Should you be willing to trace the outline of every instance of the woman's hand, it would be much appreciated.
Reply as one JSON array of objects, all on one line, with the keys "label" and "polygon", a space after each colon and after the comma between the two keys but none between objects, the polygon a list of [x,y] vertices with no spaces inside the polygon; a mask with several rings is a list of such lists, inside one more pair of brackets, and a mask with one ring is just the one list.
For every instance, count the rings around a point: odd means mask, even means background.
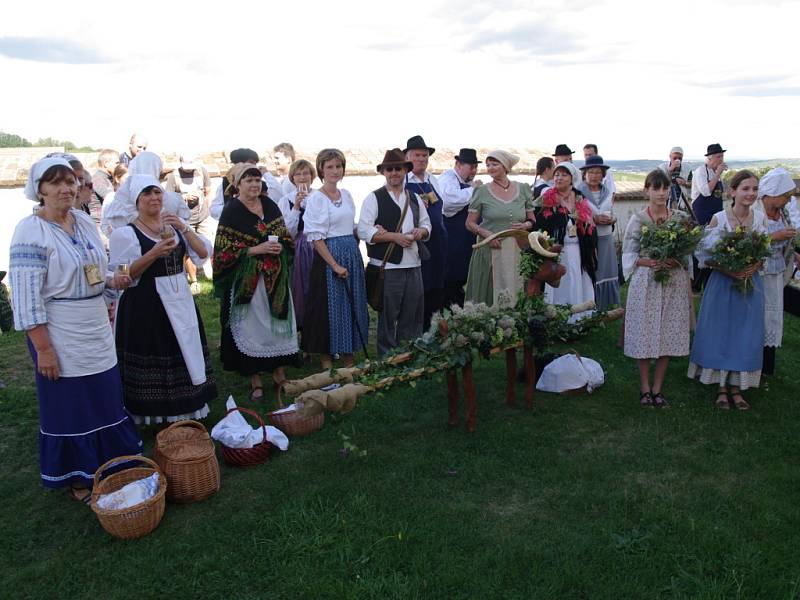
[{"label": "woman's hand", "polygon": [[336,276],[342,279],[346,279],[348,276],[348,270],[337,263],[331,267],[334,272]]},{"label": "woman's hand", "polygon": [[181,233],[185,233],[189,226],[176,215],[172,214],[163,214],[162,217],[162,227],[170,226]]},{"label": "woman's hand", "polygon": [[131,277],[127,274],[116,272],[111,278],[109,283],[109,287],[113,289],[119,290],[123,290],[127,288],[131,285],[132,281]]},{"label": "woman's hand", "polygon": [[600,213],[593,215],[593,220],[596,225],[613,225],[617,220],[612,216]]},{"label": "woman's hand", "polygon": [[681,263],[677,259],[673,258],[669,258],[661,262],[665,270],[677,269],[682,267]]},{"label": "woman's hand", "polygon": [[265,255],[263,254],[279,255],[282,250],[282,245],[278,242],[266,241],[249,248],[248,253],[250,255]]},{"label": "woman's hand", "polygon": [[177,245],[177,238],[173,236],[171,237],[160,241],[149,251],[146,254],[156,258],[165,257],[171,254]]},{"label": "woman's hand", "polygon": [[657,269],[660,263],[656,259],[646,258],[642,257],[637,260],[637,264],[644,267],[651,268],[655,268]]},{"label": "woman's hand", "polygon": [[305,198],[309,195],[309,191],[305,188],[298,188],[294,201],[293,205],[293,209],[299,211],[302,209],[302,203]]},{"label": "woman's hand", "polygon": [[792,239],[797,235],[797,230],[793,228],[787,228],[775,232],[771,234],[772,241],[780,241]]},{"label": "woman's hand", "polygon": [[531,231],[534,225],[528,221],[522,221],[524,222],[512,223],[510,226],[511,229],[520,229],[526,231]]},{"label": "woman's hand", "polygon": [[54,381],[58,379],[60,375],[60,371],[58,363],[58,358],[54,349],[52,346],[51,346],[43,350],[37,350],[37,369],[41,375],[50,380]]}]

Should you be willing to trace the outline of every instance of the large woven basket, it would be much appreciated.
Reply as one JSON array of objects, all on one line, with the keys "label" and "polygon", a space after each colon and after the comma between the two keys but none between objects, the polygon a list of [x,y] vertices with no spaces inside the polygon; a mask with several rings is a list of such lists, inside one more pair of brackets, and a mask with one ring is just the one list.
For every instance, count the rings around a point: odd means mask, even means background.
[{"label": "large woven basket", "polygon": [[240,407],[234,407],[228,410],[226,414],[229,414],[234,411],[239,411],[255,417],[262,428],[263,436],[263,441],[250,448],[232,448],[220,443],[220,452],[226,464],[233,466],[246,467],[265,463],[269,459],[270,444],[267,440],[266,427],[261,417],[254,411]]},{"label": "large woven basket", "polygon": [[206,429],[201,423],[191,420],[184,420],[174,423],[157,434],[155,443],[154,458],[166,476],[168,483],[167,498],[174,503],[188,503],[204,500],[220,489],[220,473],[213,442]]},{"label": "large woven basket", "polygon": [[322,428],[325,421],[325,415],[324,411],[316,415],[309,417],[301,417],[296,410],[284,410],[284,404],[281,397],[282,387],[279,387],[278,402],[281,412],[274,411],[267,414],[268,420],[271,425],[279,429],[289,437],[298,437],[308,435]]},{"label": "large woven basket", "polygon": [[[164,514],[165,506],[165,494],[168,484],[164,475],[155,462],[143,456],[123,456],[111,460],[100,466],[95,474],[95,483],[91,498],[91,507],[97,516],[101,525],[109,534],[122,539],[131,539],[143,536],[154,530],[159,524]],[[97,500],[101,495],[115,492],[129,483],[151,476],[156,471],[159,475],[159,488],[155,495],[144,502],[128,508],[110,510],[97,507]],[[137,461],[146,465],[125,469],[102,478],[105,470],[124,461]]]}]

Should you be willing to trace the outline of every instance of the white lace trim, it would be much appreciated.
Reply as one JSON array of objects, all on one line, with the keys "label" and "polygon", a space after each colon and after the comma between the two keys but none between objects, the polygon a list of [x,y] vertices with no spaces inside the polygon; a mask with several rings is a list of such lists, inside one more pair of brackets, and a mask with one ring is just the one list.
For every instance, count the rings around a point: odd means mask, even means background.
[{"label": "white lace trim", "polygon": [[697,379],[704,384],[713,384],[733,386],[739,387],[742,390],[759,387],[761,374],[761,370],[746,372],[741,372],[704,368],[694,363],[690,362],[687,374],[690,379]]},{"label": "white lace trim", "polygon": [[196,420],[205,418],[209,414],[210,410],[208,404],[205,404],[202,408],[191,413],[169,416],[149,416],[131,415],[134,422],[138,425],[151,425],[149,424],[172,423],[184,420]]},{"label": "white lace trim", "polygon": [[239,351],[248,356],[260,358],[266,358],[295,355],[299,350],[291,295],[290,292],[287,299],[289,310],[287,319],[291,327],[291,333],[288,337],[272,331],[274,318],[270,315],[269,299],[261,277],[255,292],[249,304],[234,306],[233,301],[233,289],[231,293],[230,325],[233,338]]}]

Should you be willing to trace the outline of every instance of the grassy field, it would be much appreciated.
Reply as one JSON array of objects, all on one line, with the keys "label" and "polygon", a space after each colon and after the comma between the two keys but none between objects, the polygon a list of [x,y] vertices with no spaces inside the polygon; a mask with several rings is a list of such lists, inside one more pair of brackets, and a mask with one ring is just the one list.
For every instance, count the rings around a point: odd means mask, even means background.
[{"label": "grassy field", "polygon": [[[501,359],[477,364],[478,431],[447,430],[444,384],[440,378],[366,399],[348,416],[329,415],[323,431],[292,442],[288,453],[275,453],[268,464],[250,469],[222,467],[222,490],[208,501],[186,506],[169,505],[160,527],[143,539],[125,542],[108,537],[89,508],[41,487],[38,476],[37,407],[30,360],[20,333],[0,337],[0,375],[8,386],[0,392],[0,445],[3,542],[2,561],[3,598],[516,598],[795,598],[800,596],[800,508],[800,411],[792,373],[800,372],[798,319],[787,315],[787,331],[776,374],[747,396],[754,410],[722,412],[712,408],[713,391],[685,378],[686,359],[671,363],[666,388],[671,410],[639,409],[636,366],[617,349],[618,323],[577,344],[582,353],[603,363],[608,383],[588,397],[537,393],[535,410],[509,408],[503,403],[504,367]],[[214,363],[221,393],[244,401],[248,383]],[[213,349],[219,337],[216,302],[207,294],[198,298]],[[208,421],[210,426],[223,414],[221,398]],[[344,435],[360,452],[342,452]],[[142,430],[149,454],[155,432]]]}]

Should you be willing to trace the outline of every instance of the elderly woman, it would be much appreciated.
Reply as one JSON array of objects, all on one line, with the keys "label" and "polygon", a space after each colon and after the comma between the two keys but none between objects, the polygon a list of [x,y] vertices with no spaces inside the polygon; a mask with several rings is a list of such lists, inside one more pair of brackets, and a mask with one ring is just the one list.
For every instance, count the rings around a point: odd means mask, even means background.
[{"label": "elderly woman", "polygon": [[[476,188],[472,196],[465,228],[479,236],[479,241],[505,229],[521,229],[528,231],[533,230],[534,218],[530,188],[527,184],[510,180],[508,176],[519,157],[502,150],[492,150],[485,160],[487,172],[492,179],[489,184]],[[519,272],[520,251],[513,237],[502,240],[492,240],[488,245],[474,250],[470,262],[465,294],[466,300],[493,305],[502,293],[507,295],[513,303],[522,284]]]},{"label": "elderly woman", "polygon": [[41,204],[37,213],[21,220],[15,229],[10,250],[10,278],[13,289],[14,322],[16,329],[26,331],[35,369],[40,422],[39,442],[42,483],[47,487],[71,486],[73,498],[87,501],[95,472],[100,465],[114,457],[141,453],[141,442],[134,423],[125,411],[113,337],[102,293],[105,287],[124,288],[130,283],[129,277],[119,274],[108,278],[106,254],[94,223],[87,215],[73,207],[77,189],[75,174],[67,161],[61,158],[46,158],[31,166],[25,191],[26,197]]},{"label": "elderly woman", "polygon": [[133,175],[128,178],[115,196],[115,202],[127,206],[133,219],[128,226],[115,229],[110,238],[110,267],[120,272],[128,271],[133,282],[120,298],[116,319],[116,345],[124,391],[126,406],[140,425],[203,418],[209,413],[208,402],[216,398],[217,390],[213,381],[211,364],[202,321],[194,302],[183,271],[183,259],[186,254],[197,263],[203,263],[211,252],[210,244],[183,221],[171,213],[162,216],[163,192],[157,179],[148,175]]},{"label": "elderly woman", "polygon": [[302,331],[305,312],[305,299],[309,289],[310,273],[314,255],[314,246],[307,238],[304,231],[303,215],[306,207],[306,200],[311,191],[311,183],[316,176],[315,168],[309,161],[301,159],[293,162],[289,168],[288,179],[294,189],[280,199],[278,205],[283,215],[285,223],[295,242],[295,253],[292,274],[291,285],[297,328]]},{"label": "elderly woman", "polygon": [[294,244],[277,204],[261,193],[261,173],[257,167],[241,162],[230,169],[226,177],[230,183],[225,193],[231,197],[221,212],[214,248],[213,263],[214,294],[221,299],[221,358],[224,369],[250,377],[252,400],[263,398],[263,387],[260,372],[272,372],[276,384],[285,381],[284,366],[296,363],[298,344],[290,288],[290,261]]},{"label": "elderly woman", "polygon": [[331,367],[333,354],[340,354],[346,367],[354,363],[353,354],[362,346],[365,350],[368,331],[368,319],[363,262],[355,232],[356,208],[349,191],[336,187],[344,175],[346,163],[344,155],[338,149],[324,149],[316,157],[317,172],[322,182],[321,188],[312,192],[306,200],[306,210],[303,217],[305,235],[314,245],[315,253],[311,270],[302,342],[302,347],[305,352],[322,354],[321,361],[324,368]]},{"label": "elderly woman", "polygon": [[[561,262],[567,269],[557,289],[547,285],[545,289],[545,302],[552,304],[568,304],[575,305],[594,300],[595,296],[594,282],[596,278],[597,262],[597,236],[592,207],[579,190],[574,187],[579,183],[580,177],[578,169],[571,162],[561,162],[554,169],[554,187],[546,189],[542,195],[542,206],[537,215],[536,228],[546,231],[556,243],[562,245]],[[573,315],[570,319],[572,323],[591,314],[591,310]]]},{"label": "elderly woman", "polygon": [[775,349],[781,346],[783,329],[783,312],[784,288],[792,276],[795,253],[794,241],[799,224],[792,221],[786,206],[795,191],[795,184],[788,172],[782,168],[776,168],[765,174],[758,183],[758,196],[762,202],[767,221],[767,228],[772,238],[771,252],[762,269],[765,300],[765,331],[762,373],[769,375],[774,374],[775,360]]},{"label": "elderly woman", "polygon": [[598,310],[604,310],[614,305],[620,304],[619,277],[617,254],[613,233],[613,226],[616,220],[613,214],[613,206],[614,192],[603,183],[605,175],[610,167],[604,164],[601,155],[592,155],[587,157],[584,165],[580,168],[585,179],[576,187],[588,201],[593,213],[593,218],[597,231],[597,267],[595,285],[595,302]]}]

